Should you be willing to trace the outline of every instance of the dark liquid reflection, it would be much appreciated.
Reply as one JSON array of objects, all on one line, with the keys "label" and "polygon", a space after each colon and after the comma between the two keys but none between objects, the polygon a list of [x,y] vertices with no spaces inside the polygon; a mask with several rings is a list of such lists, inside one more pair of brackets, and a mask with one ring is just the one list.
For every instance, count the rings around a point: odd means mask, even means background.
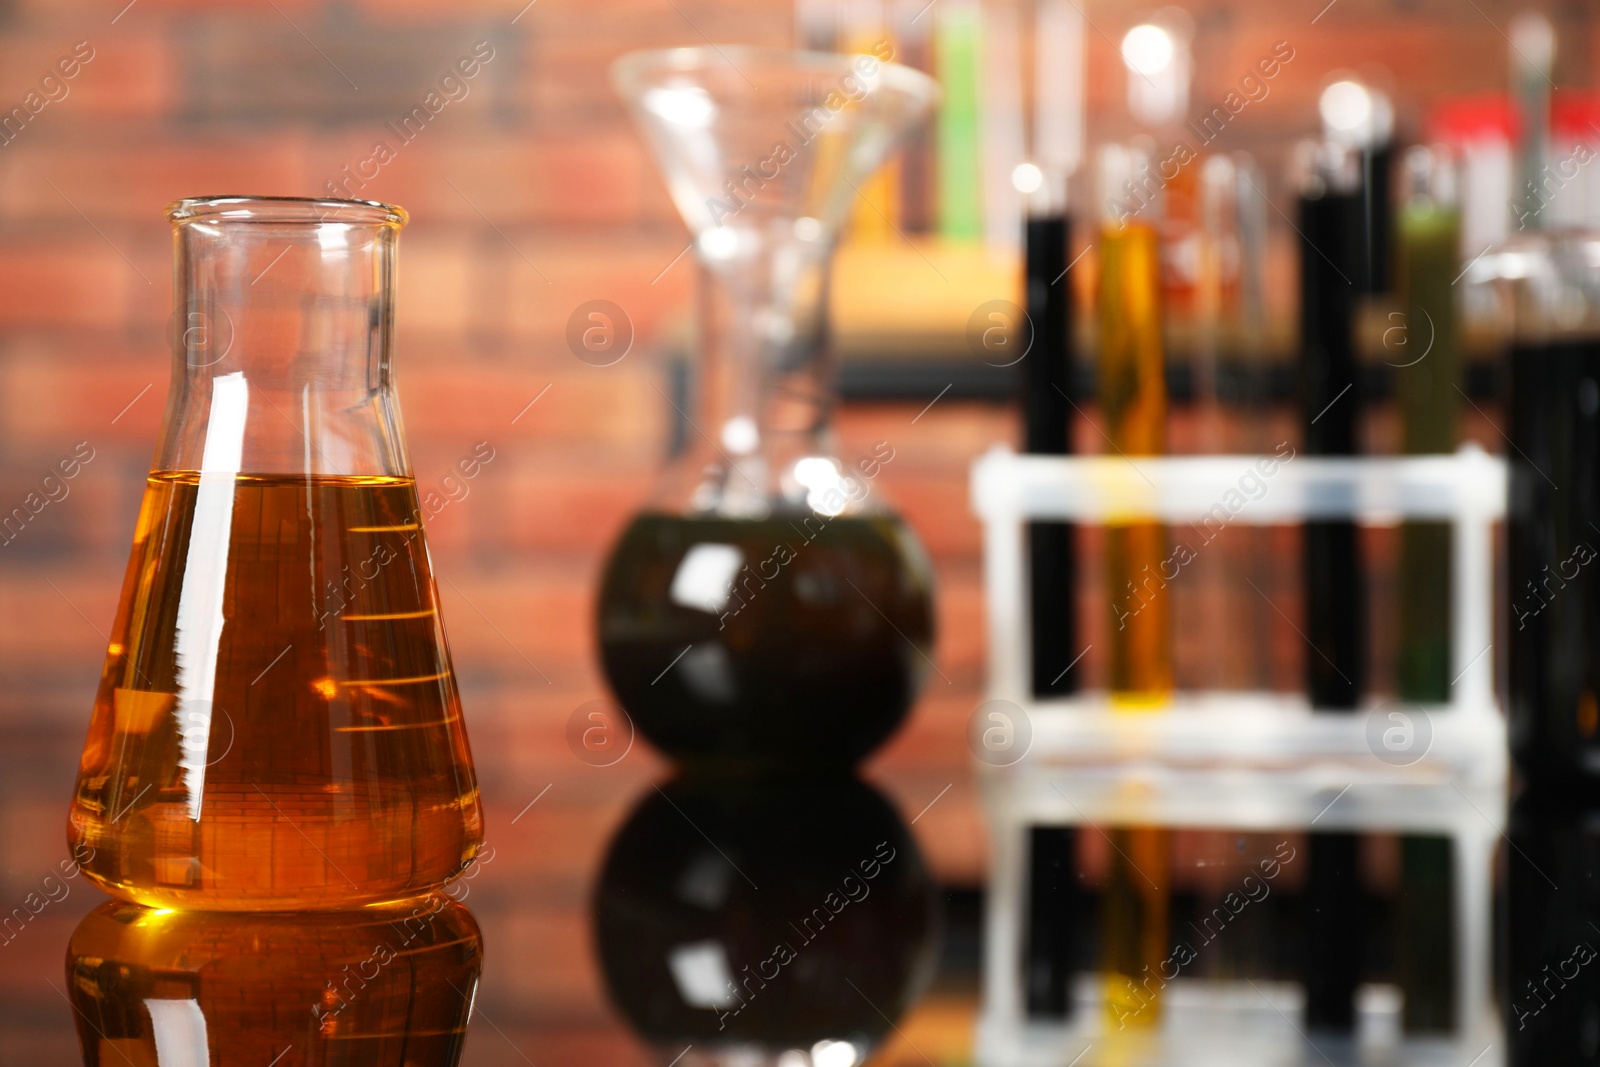
[{"label": "dark liquid reflection", "polygon": [[1511,1067],[1600,1063],[1600,806],[1528,794],[1512,805],[1509,836],[1512,847],[1506,854],[1505,941],[1502,998]]},{"label": "dark liquid reflection", "polygon": [[939,906],[931,877],[904,823],[876,789],[849,777],[796,781],[736,781],[682,778],[646,795],[613,840],[600,877],[595,904],[599,959],[611,999],[636,1030],[671,1060],[692,1043],[682,1062],[847,1067],[860,1063],[918,997],[933,972]]},{"label": "dark liquid reflection", "polygon": [[94,910],[76,927],[68,949],[67,978],[85,1064],[89,1067],[399,1067],[450,1067],[458,1062],[482,959],[482,941],[476,922],[464,907],[438,896],[402,905],[340,913],[268,915],[165,911],[112,901]]}]

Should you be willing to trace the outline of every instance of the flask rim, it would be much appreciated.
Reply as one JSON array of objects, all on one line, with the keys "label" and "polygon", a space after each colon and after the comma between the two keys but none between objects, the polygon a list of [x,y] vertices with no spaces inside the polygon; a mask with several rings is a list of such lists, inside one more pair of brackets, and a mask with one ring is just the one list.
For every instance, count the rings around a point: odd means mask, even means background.
[{"label": "flask rim", "polygon": [[882,87],[915,97],[924,110],[939,102],[942,93],[936,81],[921,71],[899,62],[856,51],[835,52],[814,50],[797,50],[755,45],[706,45],[629,51],[612,62],[609,73],[614,88],[626,101],[635,98],[655,77],[667,74],[692,75],[709,69],[720,70],[732,65],[735,72],[745,65],[757,69],[841,77],[853,74],[857,60],[868,59],[876,63]]},{"label": "flask rim", "polygon": [[216,195],[181,199],[171,202],[164,210],[165,217],[175,224],[203,218],[234,222],[302,223],[336,223],[405,226],[410,215],[400,206],[377,201],[350,199],[277,196]]}]

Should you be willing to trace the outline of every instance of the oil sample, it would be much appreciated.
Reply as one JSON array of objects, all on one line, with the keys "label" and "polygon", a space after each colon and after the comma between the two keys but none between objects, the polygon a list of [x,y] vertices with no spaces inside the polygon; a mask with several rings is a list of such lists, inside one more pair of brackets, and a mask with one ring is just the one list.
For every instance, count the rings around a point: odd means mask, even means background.
[{"label": "oil sample", "polygon": [[1068,1022],[1073,1015],[1072,982],[1077,945],[1082,940],[1076,928],[1086,903],[1077,882],[1077,827],[1037,825],[1028,827],[1026,917],[1021,946],[1027,1018]]},{"label": "oil sample", "polygon": [[851,765],[887,737],[904,718],[931,664],[933,629],[931,566],[910,529],[894,516],[825,515],[797,508],[751,519],[698,515],[641,514],[624,531],[603,576],[598,615],[600,655],[611,688],[640,731],[666,752],[682,760],[792,768]]},{"label": "oil sample", "polygon": [[1597,239],[1584,233],[1554,232],[1508,244],[1498,276],[1516,316],[1509,358],[1509,503],[1507,525],[1509,594],[1509,729],[1512,753],[1529,787],[1548,794],[1565,792],[1577,799],[1592,799],[1600,776],[1600,656],[1600,584],[1596,580],[1596,558],[1600,553],[1600,276],[1594,269]]},{"label": "oil sample", "polygon": [[1171,832],[1163,828],[1111,828],[1107,835],[1112,848],[1107,864],[1107,879],[1101,904],[1102,967],[1105,973],[1106,1024],[1118,1030],[1155,1028],[1161,1020],[1161,968],[1174,949],[1168,941],[1171,882]]},{"label": "oil sample", "polygon": [[1518,343],[1510,352],[1510,513],[1508,517],[1508,560],[1510,595],[1510,727],[1513,753],[1525,774],[1545,788],[1573,787],[1600,777],[1600,714],[1595,649],[1600,611],[1592,566],[1600,549],[1600,507],[1595,506],[1600,452],[1600,334],[1594,336],[1553,339],[1544,343]]},{"label": "oil sample", "polygon": [[[1405,302],[1406,344],[1388,359],[1396,368],[1396,383],[1402,416],[1404,453],[1412,455],[1449,453],[1455,450],[1461,393],[1459,313],[1453,281],[1459,274],[1461,213],[1455,199],[1453,167],[1441,150],[1418,147],[1407,152],[1408,179],[1415,186],[1399,213],[1402,291]],[[1449,700],[1450,669],[1451,545],[1447,523],[1410,521],[1401,526],[1399,687],[1402,698],[1439,704]]]},{"label": "oil sample", "polygon": [[[1124,457],[1162,454],[1166,447],[1166,394],[1159,238],[1151,219],[1103,219],[1100,237],[1098,399],[1110,447]],[[1155,1027],[1160,1021],[1160,998],[1138,999],[1132,991],[1147,974],[1158,970],[1168,951],[1166,901],[1169,891],[1170,833],[1160,828],[1121,828],[1114,831],[1108,883],[1101,907],[1101,951],[1105,982],[1106,1025],[1115,1029]],[[1122,712],[1158,711],[1170,700],[1173,677],[1165,527],[1157,522],[1109,524],[1106,530],[1107,587],[1112,599],[1109,669],[1112,705]],[[1102,179],[1108,205],[1132,183],[1148,176],[1148,161],[1118,145],[1102,149]]]},{"label": "oil sample", "polygon": [[[1317,456],[1349,456],[1357,453],[1359,387],[1355,327],[1358,294],[1352,281],[1366,255],[1361,239],[1364,198],[1359,188],[1350,187],[1355,158],[1328,150],[1334,158],[1311,176],[1299,202],[1301,320],[1301,406],[1306,454]],[[1318,520],[1305,523],[1304,577],[1306,602],[1305,623],[1312,654],[1306,656],[1307,686],[1313,708],[1349,710],[1356,708],[1364,688],[1365,646],[1362,565],[1358,530],[1349,520]]]},{"label": "oil sample", "polygon": [[[1452,453],[1456,445],[1460,387],[1459,313],[1454,282],[1459,276],[1461,215],[1457,200],[1454,161],[1443,149],[1416,146],[1405,154],[1407,197],[1399,212],[1400,279],[1405,303],[1406,344],[1394,358],[1406,454]],[[1401,837],[1401,916],[1396,947],[1402,996],[1402,1022],[1406,1033],[1450,1033],[1456,1026],[1453,850],[1448,838],[1408,834]],[[1447,522],[1409,521],[1402,524],[1399,573],[1399,696],[1404,700],[1440,704],[1448,702],[1451,679],[1451,532]]]},{"label": "oil sample", "polygon": [[[1376,281],[1367,268],[1376,262],[1369,187],[1362,184],[1362,157],[1344,144],[1317,143],[1312,167],[1303,179],[1298,206],[1300,281],[1301,410],[1306,454],[1317,456],[1345,456],[1357,453],[1359,387],[1356,336],[1357,297]],[[1365,689],[1365,584],[1359,530],[1350,519],[1305,521],[1302,562],[1305,632],[1310,648],[1305,658],[1307,692],[1313,710],[1353,714]],[[1361,911],[1357,865],[1358,841],[1352,832],[1332,831],[1311,834],[1307,847],[1310,876],[1303,977],[1306,1025],[1320,1031],[1347,1033],[1354,1025]]]},{"label": "oil sample", "polygon": [[86,1067],[199,1064],[215,1067],[307,1067],[338,1064],[353,1067],[452,1067],[459,1062],[482,961],[482,939],[471,913],[440,894],[410,904],[342,913],[229,915],[152,909],[116,901],[93,910],[73,932],[67,954],[67,984]]},{"label": "oil sample", "polygon": [[[1159,248],[1155,229],[1145,222],[1130,222],[1120,226],[1108,225],[1102,230],[1100,248],[1098,399],[1109,443],[1121,456],[1159,455],[1165,451],[1166,395],[1160,297]],[[1173,687],[1170,610],[1162,568],[1168,557],[1165,527],[1155,522],[1110,524],[1106,530],[1108,587],[1112,597],[1112,636],[1110,652],[1110,685],[1115,701],[1131,707],[1165,704]]]},{"label": "oil sample", "polygon": [[242,910],[353,906],[419,895],[441,884],[472,858],[482,838],[479,802],[411,477],[218,475],[161,470],[150,475],[68,823],[74,854],[90,854],[84,871],[112,894],[152,906]]},{"label": "oil sample", "polygon": [[[1072,289],[1075,281],[1068,258],[1071,223],[1065,213],[1044,213],[1025,220],[1025,278],[1028,320],[1033,324],[1036,355],[1022,362],[1019,375],[1025,451],[1031,454],[1063,455],[1071,452],[1072,411]],[[1077,690],[1077,679],[1071,672],[1079,652],[1076,618],[1077,567],[1075,525],[1057,521],[1035,521],[1027,524],[1032,692],[1037,697],[1067,695]]]}]

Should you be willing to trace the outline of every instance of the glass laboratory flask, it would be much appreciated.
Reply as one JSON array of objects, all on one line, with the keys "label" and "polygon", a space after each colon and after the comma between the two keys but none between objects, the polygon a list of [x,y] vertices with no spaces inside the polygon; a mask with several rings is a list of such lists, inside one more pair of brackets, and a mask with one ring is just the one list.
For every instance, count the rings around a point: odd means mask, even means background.
[{"label": "glass laboratory flask", "polygon": [[85,1067],[221,1067],[254,1065],[280,1067],[451,1067],[459,1062],[482,963],[482,938],[471,912],[440,893],[407,903],[342,912],[244,915],[155,909],[113,901],[92,910],[73,931],[67,951],[66,976]]},{"label": "glass laboratory flask", "polygon": [[838,232],[860,186],[936,99],[938,89],[925,75],[872,57],[706,47],[631,54],[613,66],[614,82],[634,113],[691,233],[701,273],[695,401],[684,411],[686,446],[670,466],[650,503],[623,532],[605,568],[598,612],[600,656],[612,689],[641,732],[678,759],[726,764],[849,765],[881,742],[903,719],[930,664],[933,623],[931,567],[911,530],[885,505],[878,479],[895,454],[895,441],[879,441],[863,456],[836,457],[830,428],[836,393],[826,343],[828,268]]},{"label": "glass laboratory flask", "polygon": [[1512,754],[1530,787],[1591,798],[1600,795],[1600,590],[1593,561],[1600,552],[1600,234],[1574,229],[1519,235],[1474,264],[1471,282],[1491,281],[1501,295],[1502,327],[1509,335],[1508,468],[1509,687],[1508,722]]},{"label": "glass laboratory flask", "polygon": [[178,201],[166,210],[176,242],[173,377],[69,816],[69,844],[91,878],[112,895],[155,907],[261,910],[346,907],[418,896],[444,883],[474,856],[482,840],[479,803],[390,366],[396,244],[407,215],[397,207],[356,201],[226,197]]}]

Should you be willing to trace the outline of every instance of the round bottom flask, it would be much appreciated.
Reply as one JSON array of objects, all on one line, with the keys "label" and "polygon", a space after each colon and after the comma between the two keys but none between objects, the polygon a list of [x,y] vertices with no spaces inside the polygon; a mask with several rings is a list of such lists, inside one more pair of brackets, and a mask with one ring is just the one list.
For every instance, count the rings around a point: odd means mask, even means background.
[{"label": "round bottom flask", "polygon": [[913,533],[884,503],[879,480],[897,454],[894,440],[877,441],[859,456],[836,457],[830,427],[835,392],[825,342],[828,267],[836,232],[862,183],[937,94],[927,77],[874,57],[740,50],[687,49],[628,55],[613,70],[693,234],[702,275],[695,404],[679,411],[685,445],[652,501],[623,532],[604,570],[597,635],[606,676],[623,707],[646,737],[679,760],[793,768],[852,764],[884,740],[902,722],[930,666],[933,625],[931,568]]}]

